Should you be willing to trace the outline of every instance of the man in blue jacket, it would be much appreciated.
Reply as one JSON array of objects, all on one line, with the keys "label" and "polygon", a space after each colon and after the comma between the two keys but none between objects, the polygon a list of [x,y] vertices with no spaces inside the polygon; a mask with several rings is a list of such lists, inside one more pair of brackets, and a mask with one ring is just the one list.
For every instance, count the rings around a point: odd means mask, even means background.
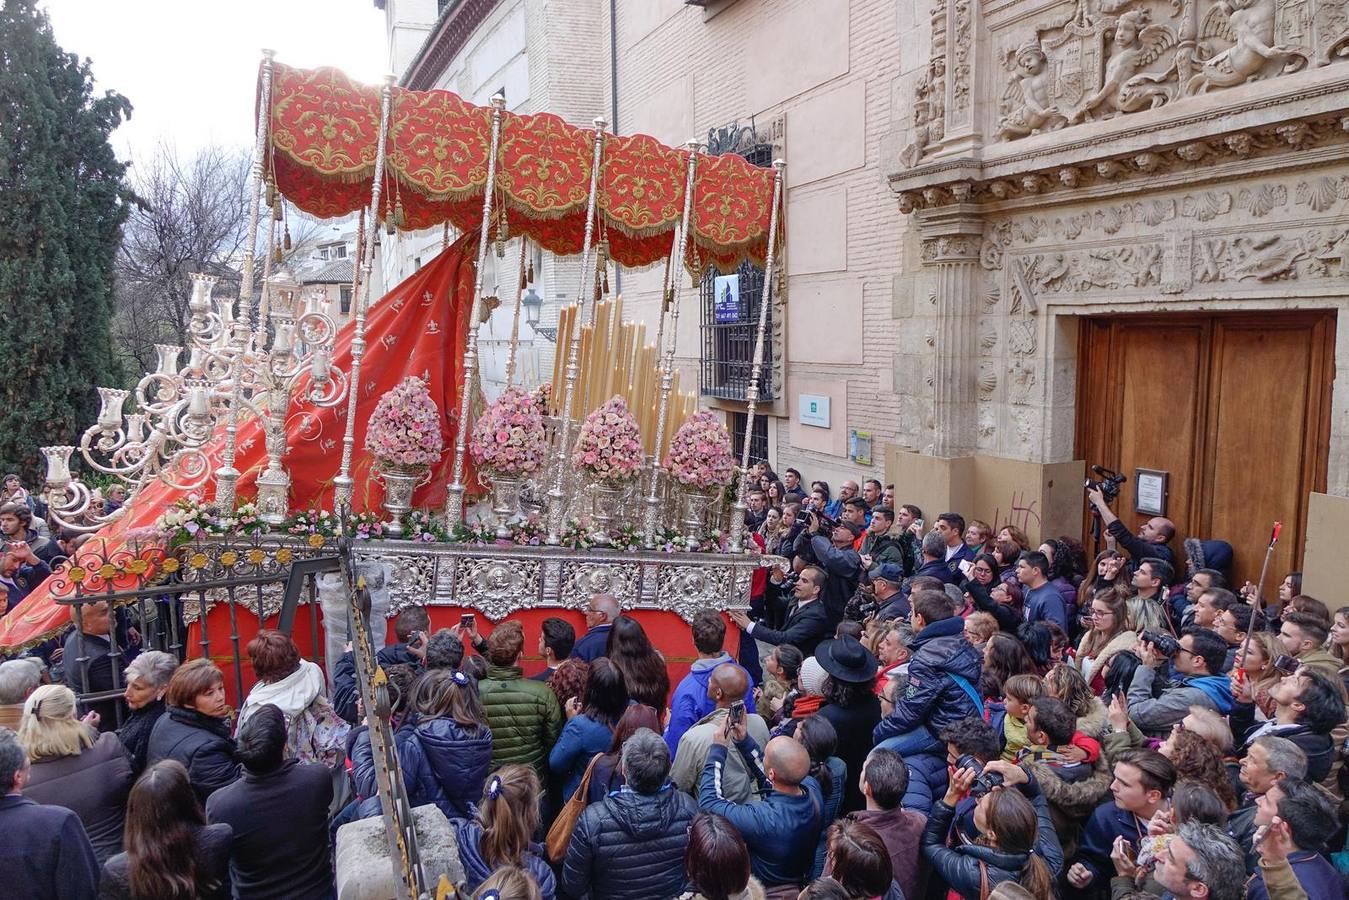
[{"label": "man in blue jacket", "polygon": [[1232,711],[1233,705],[1229,676],[1221,672],[1227,651],[1226,642],[1215,632],[1199,626],[1184,629],[1179,640],[1179,650],[1169,663],[1179,677],[1154,697],[1153,685],[1159,671],[1168,661],[1155,644],[1140,642],[1139,654],[1142,664],[1135,671],[1127,693],[1130,718],[1146,736],[1166,737],[1174,725],[1182,721],[1194,705],[1212,709],[1224,717]]},{"label": "man in blue jacket", "polygon": [[680,681],[671,698],[669,719],[664,737],[672,756],[677,751],[679,740],[686,731],[719,706],[719,689],[711,685],[712,673],[720,664],[729,663],[745,672],[748,685],[743,697],[748,712],[755,712],[753,697],[753,681],[748,672],[738,665],[724,649],[726,626],[720,612],[704,608],[695,615],[691,629],[698,657],[692,664],[689,674]]},{"label": "man in blue jacket", "polygon": [[598,594],[591,597],[584,612],[587,628],[586,634],[577,641],[572,650],[572,657],[590,662],[605,654],[609,633],[614,622],[621,612],[617,599],[610,595]]},{"label": "man in blue jacket", "polygon": [[[1276,819],[1292,845],[1286,858],[1297,880],[1309,898],[1343,897],[1344,887],[1340,874],[1320,853],[1328,837],[1338,830],[1339,823],[1332,804],[1312,783],[1296,780],[1282,780],[1257,799],[1256,825],[1276,827]],[[1247,900],[1270,900],[1262,869],[1255,874],[1248,886]]]},{"label": "man in blue jacket", "polygon": [[[701,777],[698,800],[701,809],[724,816],[740,832],[749,850],[752,873],[767,888],[803,884],[809,876],[822,826],[823,800],[820,785],[809,775],[810,757],[804,746],[791,737],[781,736],[768,741],[761,763],[758,745],[749,737],[743,721],[732,729],[718,728]],[[723,798],[720,777],[731,739],[766,796],[760,803],[739,804]]]},{"label": "man in blue jacket", "polygon": [[1067,880],[1073,887],[1084,890],[1093,885],[1107,885],[1113,870],[1110,858],[1115,839],[1122,836],[1137,852],[1148,833],[1148,823],[1154,814],[1165,807],[1167,798],[1177,779],[1177,773],[1171,761],[1154,750],[1130,749],[1116,755],[1110,789],[1114,798],[1097,807],[1086,824],[1076,859],[1067,872]]},{"label": "man in blue jacket", "polygon": [[874,729],[873,737],[877,744],[907,757],[912,754],[944,752],[945,747],[937,734],[948,724],[969,716],[983,716],[977,687],[981,673],[982,657],[964,637],[964,620],[955,615],[945,592],[920,590],[912,599],[913,608],[910,619],[914,635],[909,647],[911,657],[907,685],[891,711]]}]

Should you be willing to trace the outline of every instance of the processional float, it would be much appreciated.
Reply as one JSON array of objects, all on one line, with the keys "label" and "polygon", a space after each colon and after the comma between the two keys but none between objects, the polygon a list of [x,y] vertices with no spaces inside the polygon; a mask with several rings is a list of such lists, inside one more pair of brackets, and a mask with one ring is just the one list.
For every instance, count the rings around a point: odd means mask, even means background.
[{"label": "processional float", "polygon": [[[391,614],[411,603],[472,607],[496,621],[520,609],[581,606],[597,590],[616,594],[631,608],[671,611],[688,620],[699,608],[742,603],[759,559],[745,548],[742,513],[780,231],[782,164],[763,170],[734,155],[708,156],[695,141],[674,150],[645,135],[609,135],[602,120],[580,129],[555,116],[510,114],[499,97],[484,109],[447,92],[358,85],[335,69],[298,70],[267,56],[261,64],[248,216],[250,244],[267,250],[242,256],[238,296],[221,298],[206,275],[193,278],[188,347],[160,346],[158,364],[132,391],[101,388],[102,409],[77,446],[46,447],[46,496],[54,526],[97,534],[76,575],[142,582],[164,574],[137,556],[137,547],[245,536],[273,549],[336,536],[339,509],[352,513],[357,563],[387,566]],[[674,339],[686,278],[696,285],[708,266],[730,272],[747,259],[766,268],[747,397],[745,444],[733,452],[724,428],[679,391]],[[553,382],[532,389],[514,384],[519,312],[529,255],[520,247],[518,280],[488,292],[484,265],[494,248],[503,271],[506,244],[516,239],[581,261],[577,301],[560,316]],[[286,206],[319,217],[360,214],[352,320],[339,328],[279,265]],[[369,433],[388,374],[407,362],[407,343],[438,361],[410,372],[436,385],[443,458],[409,471],[381,457]],[[513,286],[514,310],[507,393],[529,396],[543,429],[530,425],[521,454],[543,458],[532,471],[493,456],[490,438],[474,432],[510,411],[479,401],[478,326]],[[382,231],[445,227],[444,253],[377,303],[370,297],[372,267]],[[666,265],[653,345],[640,324],[623,320],[623,299],[605,297],[609,267],[661,264]],[[0,624],[0,645],[11,649],[52,635],[69,620],[46,587]],[[94,514],[92,488],[71,471],[75,455],[88,469],[126,483],[131,500],[111,516]],[[428,315],[422,336],[398,331]],[[630,433],[641,451],[614,452]],[[511,427],[504,446],[512,453],[519,442]]]}]

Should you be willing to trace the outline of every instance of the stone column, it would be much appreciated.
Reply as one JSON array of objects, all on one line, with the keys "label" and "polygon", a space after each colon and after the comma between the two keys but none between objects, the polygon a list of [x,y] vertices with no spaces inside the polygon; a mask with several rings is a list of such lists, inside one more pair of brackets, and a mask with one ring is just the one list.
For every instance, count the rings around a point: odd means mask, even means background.
[{"label": "stone column", "polygon": [[934,456],[949,458],[966,457],[974,452],[976,441],[977,318],[982,279],[979,257],[983,224],[971,205],[959,203],[918,213],[922,237],[923,264],[936,267],[936,319],[934,331],[935,364],[933,374],[934,402]]}]

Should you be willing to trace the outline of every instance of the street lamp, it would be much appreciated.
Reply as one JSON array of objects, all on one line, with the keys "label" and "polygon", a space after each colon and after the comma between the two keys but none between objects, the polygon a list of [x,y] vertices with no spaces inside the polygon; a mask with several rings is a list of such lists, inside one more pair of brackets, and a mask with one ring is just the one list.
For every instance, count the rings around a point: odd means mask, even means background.
[{"label": "street lamp", "polygon": [[543,300],[531,285],[521,299],[521,303],[524,309],[527,324],[534,328],[540,320],[541,309]]}]

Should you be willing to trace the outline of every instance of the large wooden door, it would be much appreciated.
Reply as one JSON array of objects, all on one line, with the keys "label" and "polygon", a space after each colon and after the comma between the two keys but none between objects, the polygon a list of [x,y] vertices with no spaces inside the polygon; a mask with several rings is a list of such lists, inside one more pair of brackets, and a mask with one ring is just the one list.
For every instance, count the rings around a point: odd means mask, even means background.
[{"label": "large wooden door", "polygon": [[1142,468],[1168,472],[1167,516],[1177,524],[1178,534],[1172,545],[1179,560],[1184,560],[1183,537],[1224,538],[1235,547],[1235,583],[1257,579],[1273,521],[1282,521],[1285,527],[1271,567],[1270,583],[1301,564],[1309,492],[1325,490],[1333,370],[1334,314],[1325,310],[1249,314],[1128,316],[1085,319],[1080,330],[1077,411],[1077,453],[1089,466],[1099,464],[1129,475],[1114,510],[1133,531],[1148,517],[1134,512],[1136,470]]}]

